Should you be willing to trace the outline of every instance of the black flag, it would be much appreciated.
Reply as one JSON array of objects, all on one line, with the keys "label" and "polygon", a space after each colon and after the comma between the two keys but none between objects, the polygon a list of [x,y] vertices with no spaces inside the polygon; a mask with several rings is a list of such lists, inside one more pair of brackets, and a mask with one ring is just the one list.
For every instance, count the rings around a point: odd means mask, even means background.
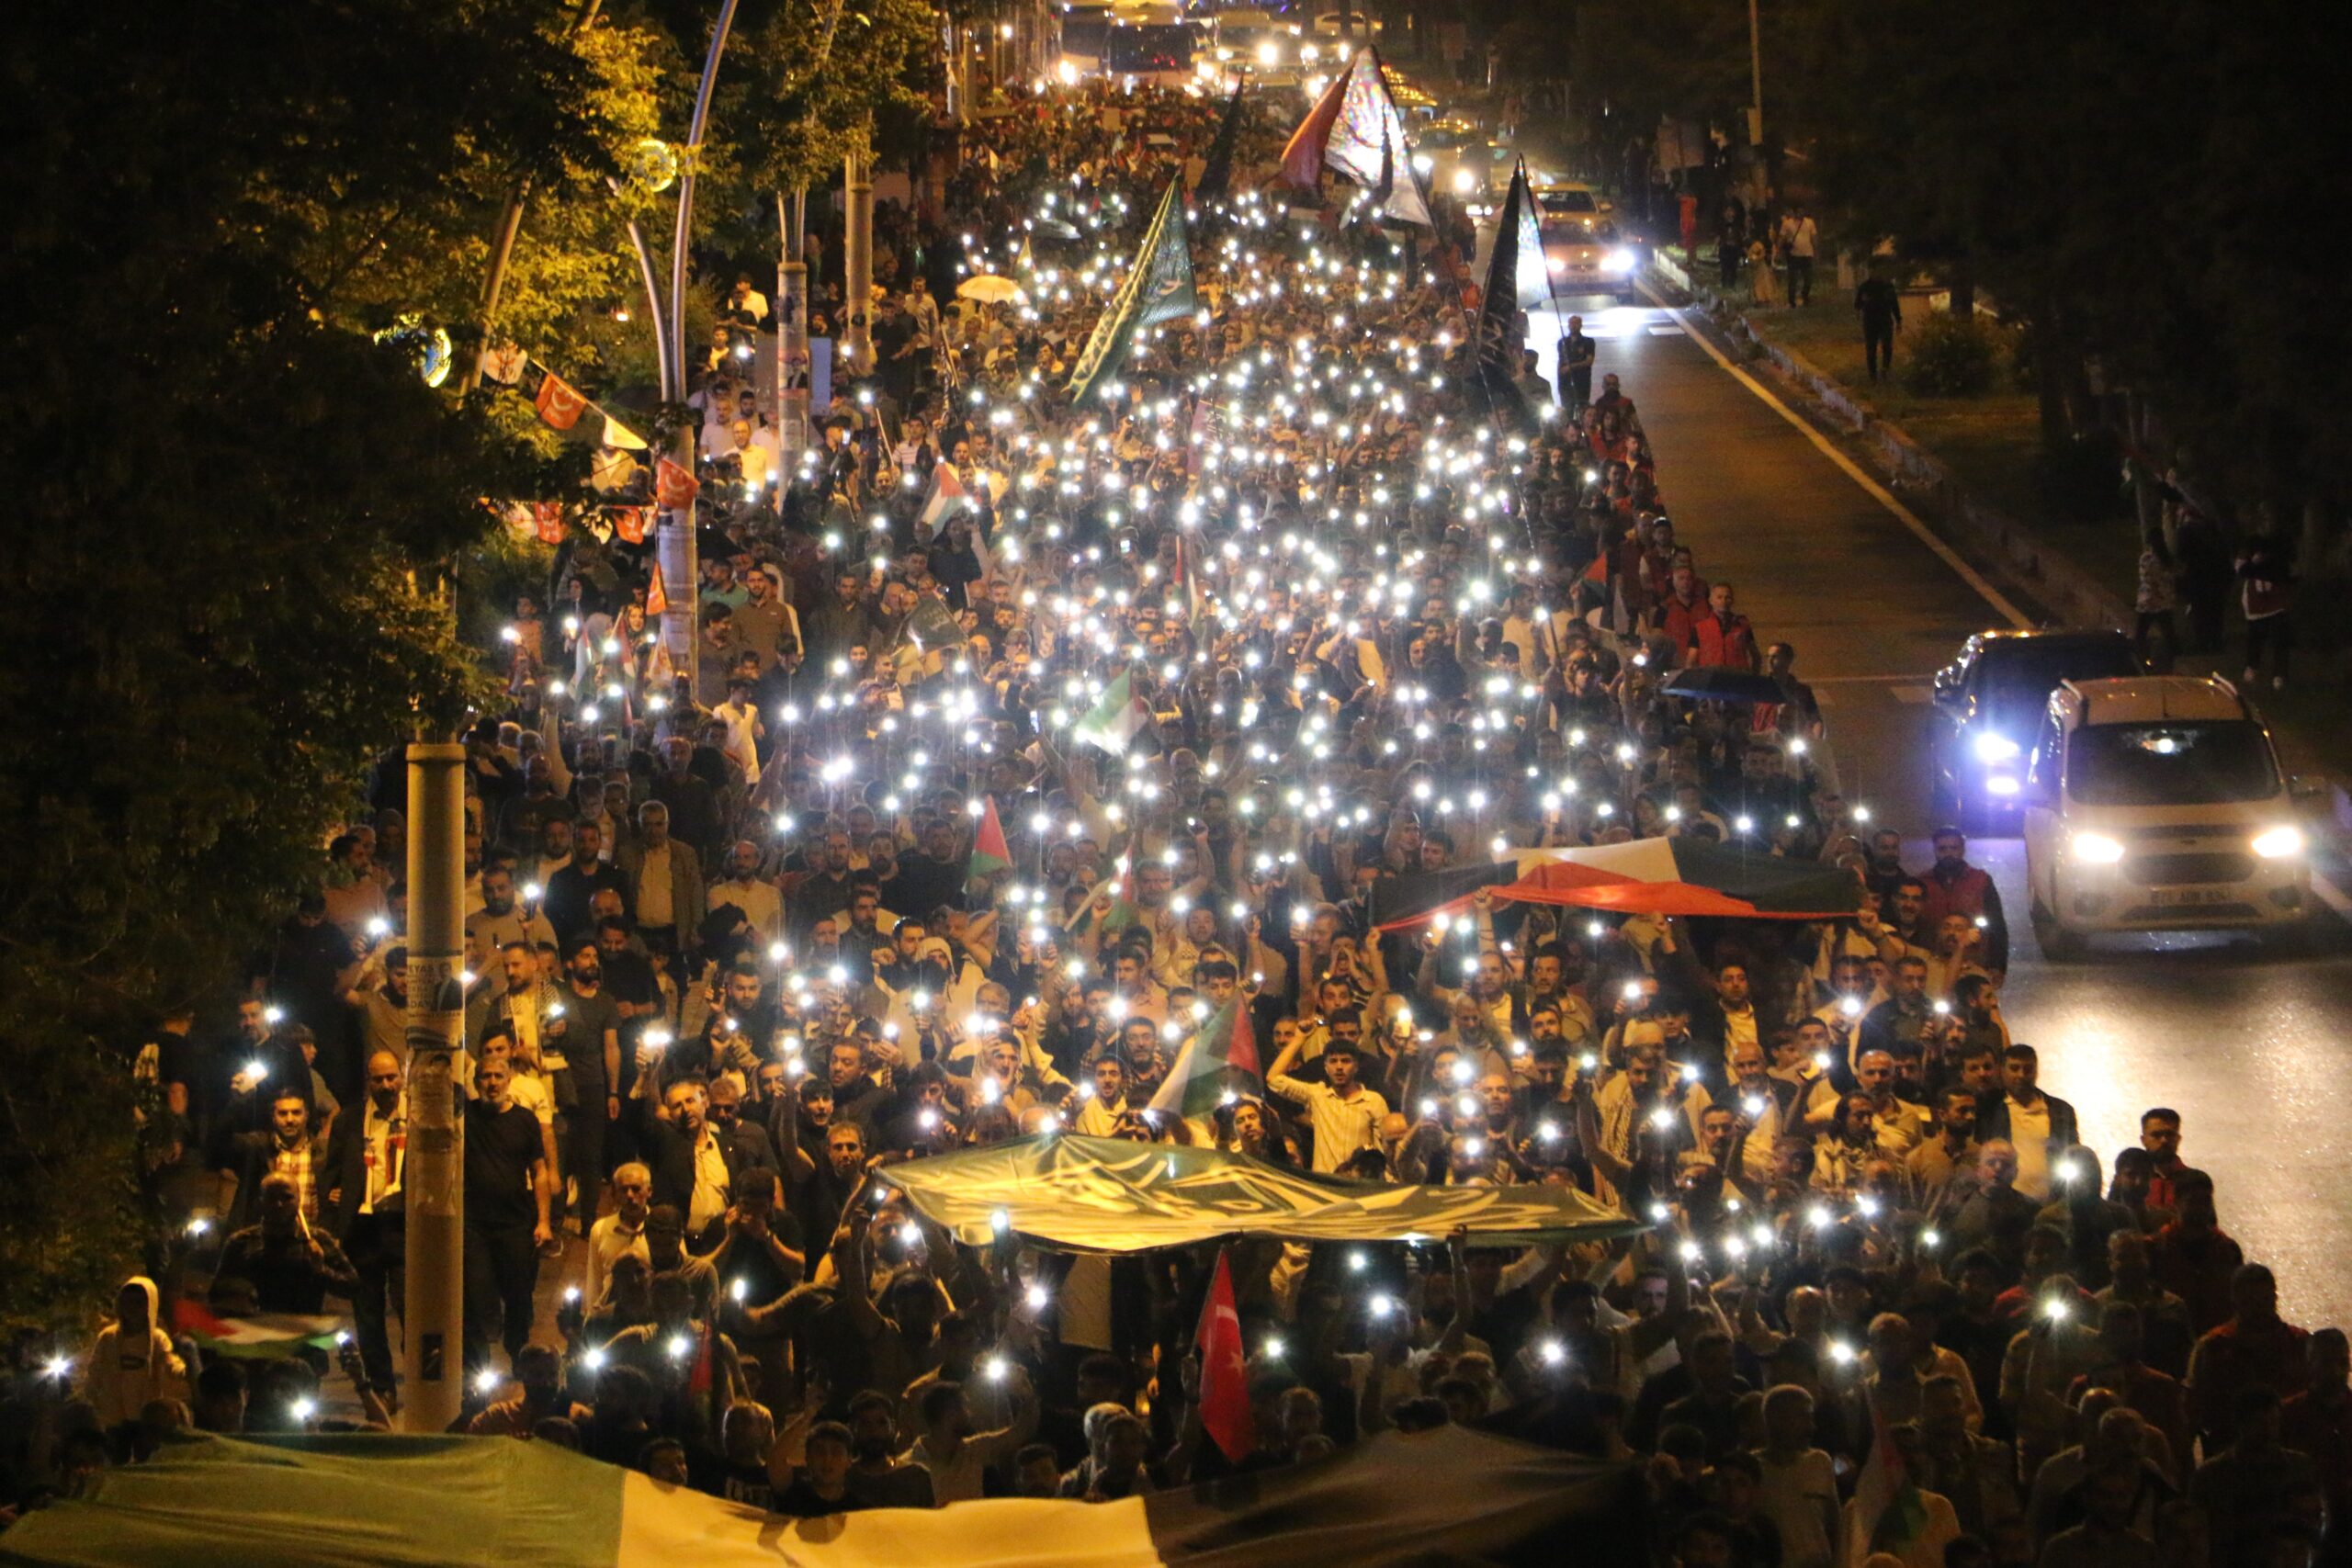
[{"label": "black flag", "polygon": [[1205,166],[1193,192],[1194,199],[1204,205],[1227,197],[1230,186],[1232,164],[1243,107],[1242,87],[1238,80],[1205,162]]},{"label": "black flag", "polygon": [[1498,414],[1522,423],[1528,415],[1517,386],[1523,349],[1516,325],[1519,311],[1518,268],[1522,218],[1532,210],[1523,164],[1515,172],[1498,224],[1477,323],[1477,370],[1479,380]]}]

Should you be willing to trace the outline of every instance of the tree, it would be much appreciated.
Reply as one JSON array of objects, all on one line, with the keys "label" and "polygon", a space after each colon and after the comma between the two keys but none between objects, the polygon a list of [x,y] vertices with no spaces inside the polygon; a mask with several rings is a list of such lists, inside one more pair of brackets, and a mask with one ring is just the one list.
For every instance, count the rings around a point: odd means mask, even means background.
[{"label": "tree", "polygon": [[11,594],[0,730],[0,1269],[11,1316],[60,1323],[86,1318],[134,1258],[142,1209],[132,1149],[130,1050],[165,1007],[220,1005],[293,894],[316,874],[324,834],[348,816],[369,756],[415,728],[447,733],[463,723],[479,678],[433,588],[439,568],[485,534],[484,497],[550,494],[548,469],[488,417],[426,389],[410,355],[358,330],[383,292],[366,281],[406,275],[411,218],[435,210],[486,162],[555,180],[605,159],[589,64],[495,5],[380,0],[359,11],[324,0],[237,0],[178,8],[96,0],[25,17],[5,36],[12,156],[0,180],[17,230],[0,265],[11,374],[0,387],[0,446],[19,494],[0,557]]}]

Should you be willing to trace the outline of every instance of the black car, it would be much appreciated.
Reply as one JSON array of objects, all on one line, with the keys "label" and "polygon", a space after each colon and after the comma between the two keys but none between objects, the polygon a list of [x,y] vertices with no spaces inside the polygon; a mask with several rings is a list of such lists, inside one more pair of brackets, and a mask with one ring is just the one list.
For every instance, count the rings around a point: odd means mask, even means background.
[{"label": "black car", "polygon": [[2051,694],[2062,681],[2130,676],[2143,673],[2129,637],[2117,630],[1986,631],[1974,635],[1934,679],[1932,733],[1933,783],[1938,808],[1977,831],[2014,822],[2033,734]]}]

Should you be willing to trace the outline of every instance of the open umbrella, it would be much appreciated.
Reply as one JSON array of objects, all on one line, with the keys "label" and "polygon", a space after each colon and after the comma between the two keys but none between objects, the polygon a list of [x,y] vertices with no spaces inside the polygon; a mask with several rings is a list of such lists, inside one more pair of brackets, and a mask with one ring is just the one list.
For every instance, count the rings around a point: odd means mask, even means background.
[{"label": "open umbrella", "polygon": [[1012,278],[994,274],[984,274],[968,277],[956,288],[957,298],[986,303],[1003,303],[1015,299],[1022,292],[1019,285]]},{"label": "open umbrella", "polygon": [[1717,702],[1747,705],[1785,703],[1789,695],[1769,677],[1724,667],[1702,666],[1679,670],[1661,688],[1663,694],[1690,700]]}]

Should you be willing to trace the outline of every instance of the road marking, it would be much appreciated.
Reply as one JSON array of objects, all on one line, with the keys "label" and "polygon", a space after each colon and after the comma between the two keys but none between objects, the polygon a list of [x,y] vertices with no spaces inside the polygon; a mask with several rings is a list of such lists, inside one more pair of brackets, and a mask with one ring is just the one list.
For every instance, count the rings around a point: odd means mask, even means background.
[{"label": "road marking", "polygon": [[1670,305],[1645,282],[1639,285],[1643,293],[1669,316],[1724,371],[1799,432],[1875,502],[1903,523],[1908,530],[2014,627],[2030,630],[2035,623],[1955,552],[1916,514],[1821,433],[1754,377],[1730,360],[1703,333],[1690,330],[1684,310]]},{"label": "road marking", "polygon": [[1929,687],[1918,685],[1894,685],[1890,688],[1891,694],[1897,701],[1909,705],[1924,705],[1931,699],[1931,691]]},{"label": "road marking", "polygon": [[1890,685],[1903,683],[1917,683],[1931,677],[1907,673],[1903,674],[1822,676],[1805,676],[1806,682],[1815,687],[1826,684],[1861,684]]},{"label": "road marking", "polygon": [[1647,329],[1649,335],[1656,337],[1684,335],[1688,335],[1687,329],[1679,325],[1668,324],[1653,324]]}]

